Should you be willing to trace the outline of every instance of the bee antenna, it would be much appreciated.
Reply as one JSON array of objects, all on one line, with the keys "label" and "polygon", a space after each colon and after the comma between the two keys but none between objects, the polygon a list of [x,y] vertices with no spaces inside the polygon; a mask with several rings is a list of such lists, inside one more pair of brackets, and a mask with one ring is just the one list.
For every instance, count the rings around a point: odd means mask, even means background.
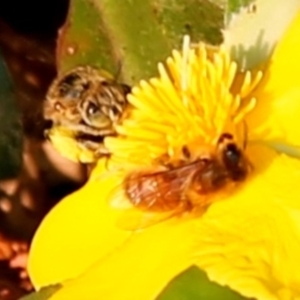
[{"label": "bee antenna", "polygon": [[116,82],[120,79],[123,66],[123,64],[120,59],[119,61],[118,59],[117,63],[117,67],[116,72],[114,76],[114,78]]}]

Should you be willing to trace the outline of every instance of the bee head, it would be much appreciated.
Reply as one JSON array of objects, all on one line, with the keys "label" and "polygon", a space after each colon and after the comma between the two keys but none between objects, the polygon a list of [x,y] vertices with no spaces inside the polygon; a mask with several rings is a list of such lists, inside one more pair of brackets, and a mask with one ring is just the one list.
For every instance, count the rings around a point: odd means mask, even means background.
[{"label": "bee head", "polygon": [[230,178],[234,181],[241,181],[245,179],[247,175],[249,167],[248,168],[248,163],[243,152],[235,142],[233,137],[230,133],[225,133],[220,136],[218,143],[218,150],[222,164],[224,165],[228,173]]}]

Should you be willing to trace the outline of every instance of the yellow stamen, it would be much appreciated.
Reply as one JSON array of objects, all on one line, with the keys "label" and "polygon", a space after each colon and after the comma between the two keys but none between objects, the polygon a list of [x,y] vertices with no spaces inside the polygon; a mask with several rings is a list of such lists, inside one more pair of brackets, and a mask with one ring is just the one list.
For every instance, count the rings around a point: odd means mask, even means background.
[{"label": "yellow stamen", "polygon": [[[252,73],[248,71],[242,74],[238,73],[237,63],[230,60],[229,54],[224,47],[209,49],[202,43],[195,47],[190,47],[190,37],[184,36],[182,52],[174,50],[171,57],[166,60],[166,64],[158,63],[159,77],[153,78],[148,82],[142,81],[138,87],[134,88],[128,98],[133,107],[128,118],[117,129],[119,136],[106,138],[104,142],[118,162],[122,157],[137,163],[155,159],[168,154],[170,158],[180,159],[182,155],[182,146],[190,146],[193,158],[199,152],[197,148],[213,149],[221,133],[228,132],[234,135],[237,143],[244,144],[245,136],[237,134],[244,131],[246,117],[255,107],[257,100],[248,96],[262,79],[262,72]],[[235,85],[237,76],[241,79],[239,87]],[[122,152],[126,151],[126,155]]]}]

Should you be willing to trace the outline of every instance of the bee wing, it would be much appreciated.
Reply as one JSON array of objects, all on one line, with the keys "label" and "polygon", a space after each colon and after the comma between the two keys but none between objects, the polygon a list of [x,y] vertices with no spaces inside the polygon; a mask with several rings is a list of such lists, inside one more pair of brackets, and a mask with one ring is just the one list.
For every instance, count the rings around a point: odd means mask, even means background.
[{"label": "bee wing", "polygon": [[[135,186],[133,194],[134,198],[131,202],[125,191],[124,183],[116,187],[110,196],[110,205],[114,208],[123,211],[118,220],[118,226],[127,230],[135,230],[145,228],[154,225],[182,212],[187,208],[188,204],[182,195],[187,178],[193,171],[195,165],[190,165],[171,170],[163,171],[155,173],[143,174],[135,176],[130,178],[130,184]],[[152,183],[157,183],[153,187]],[[135,204],[132,203],[133,200]]]},{"label": "bee wing", "polygon": [[127,210],[132,208],[133,206],[127,198],[122,183],[120,183],[112,192],[109,197],[109,203],[112,208],[120,210]]},{"label": "bee wing", "polygon": [[[152,226],[165,220],[179,213],[179,209],[175,209],[167,211],[161,212],[148,210],[144,210],[136,207],[132,204],[124,192],[124,188],[122,184],[120,184],[113,190],[109,197],[109,205],[114,209],[119,211],[116,224],[119,228],[132,231],[146,228]],[[152,194],[149,194],[147,197],[151,198]]]}]

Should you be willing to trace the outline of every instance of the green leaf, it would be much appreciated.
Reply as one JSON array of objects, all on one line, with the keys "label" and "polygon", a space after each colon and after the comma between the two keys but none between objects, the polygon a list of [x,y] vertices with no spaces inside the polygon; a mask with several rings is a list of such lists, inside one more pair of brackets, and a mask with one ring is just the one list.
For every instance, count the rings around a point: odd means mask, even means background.
[{"label": "green leaf", "polygon": [[50,297],[62,286],[59,284],[57,284],[55,285],[48,286],[43,288],[37,292],[34,292],[30,294],[25,296],[18,300],[45,300],[50,299]]},{"label": "green leaf", "polygon": [[156,300],[222,300],[244,300],[250,298],[245,298],[233,291],[226,287],[221,286],[216,283],[210,281],[204,272],[195,266],[191,267],[173,279],[167,286],[163,291],[157,298]]},{"label": "green leaf", "polygon": [[203,40],[215,44],[221,43],[222,39],[221,31],[224,17],[222,6],[223,0],[215,0],[216,4],[206,0],[109,0],[72,0],[67,21],[61,32],[58,43],[57,58],[59,70],[63,71],[80,64],[91,64],[102,68],[115,75],[121,70],[120,77],[128,84],[137,83],[141,78],[146,79],[157,73],[157,62],[164,60],[171,52],[172,48],[181,48],[183,34],[190,34],[193,41]]},{"label": "green leaf", "polygon": [[253,0],[228,0],[227,7],[227,13],[229,14],[229,18],[231,14],[239,12],[241,9],[250,5],[250,3],[252,3],[255,1]]},{"label": "green leaf", "polygon": [[12,84],[7,68],[0,53],[0,167],[0,179],[5,179],[17,176],[22,166],[22,149],[23,139],[21,121],[21,114],[17,106]]}]

